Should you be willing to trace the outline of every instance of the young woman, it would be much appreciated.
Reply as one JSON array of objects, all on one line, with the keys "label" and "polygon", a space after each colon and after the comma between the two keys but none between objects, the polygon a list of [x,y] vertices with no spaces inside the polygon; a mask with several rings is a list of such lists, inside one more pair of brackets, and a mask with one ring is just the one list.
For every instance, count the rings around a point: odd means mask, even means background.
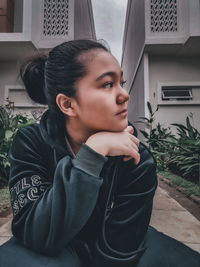
[{"label": "young woman", "polygon": [[10,178],[9,182],[13,215],[12,230],[14,237],[0,248],[0,266],[5,267],[17,266],[80,267],[112,266],[129,267],[191,266],[195,267],[199,266],[200,259],[199,254],[177,241],[158,232],[149,225],[152,208],[153,197],[157,186],[156,171],[156,163],[148,149],[137,139],[136,132],[127,119],[127,107],[129,96],[123,87],[124,82],[122,69],[118,63],[105,46],[92,40],[78,40],[66,42],[57,46],[47,56],[40,56],[31,60],[21,70],[21,75],[28,93],[33,100],[42,104],[48,104],[48,110],[43,114],[40,124],[36,124],[20,129],[17,133],[9,154],[11,165]]}]

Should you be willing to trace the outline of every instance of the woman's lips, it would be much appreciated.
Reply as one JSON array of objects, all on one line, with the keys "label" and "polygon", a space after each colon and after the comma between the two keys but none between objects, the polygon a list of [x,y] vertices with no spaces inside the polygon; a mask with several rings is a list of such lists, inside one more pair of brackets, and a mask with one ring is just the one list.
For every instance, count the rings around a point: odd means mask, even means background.
[{"label": "woman's lips", "polygon": [[117,115],[124,117],[127,116],[127,110],[126,109],[116,114]]}]

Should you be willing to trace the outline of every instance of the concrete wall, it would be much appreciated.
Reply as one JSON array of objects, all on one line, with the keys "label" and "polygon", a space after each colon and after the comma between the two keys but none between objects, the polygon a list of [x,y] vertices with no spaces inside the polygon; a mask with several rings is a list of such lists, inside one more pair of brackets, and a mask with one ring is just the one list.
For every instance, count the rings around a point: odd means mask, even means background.
[{"label": "concrete wall", "polygon": [[0,105],[2,105],[3,104],[5,99],[4,98],[4,94],[5,86],[8,85],[12,85],[14,86],[19,84],[18,76],[19,66],[19,65],[17,61],[10,61],[6,62],[4,61],[0,61],[0,67],[1,71],[0,72]]},{"label": "concrete wall", "polygon": [[14,32],[22,32],[23,18],[23,0],[15,0],[14,9]]},{"label": "concrete wall", "polygon": [[[196,82],[200,84],[200,68],[199,45],[199,41],[198,37],[200,32],[200,4],[199,0],[178,0],[178,28],[177,32],[171,33],[150,33],[150,0],[129,0],[128,2],[125,27],[123,45],[122,64],[122,68],[124,72],[124,77],[127,81],[126,88],[130,93],[129,110],[129,119],[132,123],[137,120],[139,116],[148,116],[146,104],[147,100],[151,102],[154,110],[157,106],[158,102],[157,90],[159,83],[180,83],[192,83]],[[185,124],[185,120],[187,116],[191,115],[191,121],[196,128],[200,130],[200,105],[189,105],[162,105],[156,115],[156,124],[158,121],[166,127],[172,123],[181,123]],[[199,95],[200,89],[196,88],[194,93]],[[144,125],[136,124],[135,127],[140,128]],[[198,38],[192,38],[193,35]],[[189,37],[191,42],[187,41]]]},{"label": "concrete wall", "polygon": [[91,0],[87,0],[83,1],[79,0],[70,0],[68,5],[66,1],[66,6],[68,6],[69,15],[66,19],[65,23],[68,23],[68,30],[63,34],[65,28],[64,25],[59,23],[60,28],[59,30],[62,34],[53,33],[54,31],[57,32],[57,30],[53,23],[50,23],[50,34],[48,30],[44,35],[44,11],[43,13],[44,5],[44,1],[36,0],[32,1],[32,40],[34,44],[37,48],[53,48],[58,44],[69,40],[78,39],[88,38],[95,39],[95,34],[93,16],[91,2]]},{"label": "concrete wall", "polygon": [[143,136],[144,135],[140,134],[139,129],[144,130],[144,125],[140,123],[136,123],[134,122],[138,121],[140,116],[145,116],[145,110],[144,105],[145,105],[144,101],[145,97],[145,80],[144,73],[145,65],[144,67],[145,62],[144,61],[144,57],[143,57],[140,65],[135,79],[134,84],[130,92],[130,97],[128,107],[128,118],[131,123],[135,126],[138,131],[138,137],[143,140]]},{"label": "concrete wall", "polygon": [[131,82],[135,74],[135,72],[139,63],[145,40],[145,17],[144,12],[145,14],[144,5],[144,0],[129,0],[128,2],[126,18],[124,35],[123,46],[122,62],[122,66],[124,73],[124,77],[126,81],[127,79],[126,87],[129,92],[131,86]]},{"label": "concrete wall", "polygon": [[189,10],[190,26],[190,35],[193,36],[200,36],[200,1],[198,0],[190,0],[189,3],[190,8]]},{"label": "concrete wall", "polygon": [[21,61],[9,61],[5,62],[1,61],[0,64],[1,69],[0,76],[0,105],[3,105],[8,102],[6,102],[6,97],[8,94],[10,102],[11,101],[13,101],[15,106],[14,113],[22,113],[27,115],[30,116],[33,110],[37,117],[46,107],[36,103],[31,100],[28,95],[25,89],[24,91],[24,86],[19,78],[19,71],[21,63]]},{"label": "concrete wall", "polygon": [[[2,46],[7,40],[5,35],[5,39],[0,39],[0,105],[4,104],[5,98],[5,89],[8,85],[14,88],[20,88],[20,82],[18,78],[19,69],[21,64],[26,58],[36,54],[36,50],[31,41],[31,37],[25,44],[19,41],[15,43],[11,41],[6,47],[3,47],[5,51],[2,51]],[[73,27],[74,39],[84,38],[88,38],[95,39],[95,33],[93,17],[91,2],[91,0],[81,1],[83,0],[72,0],[70,5],[75,4],[72,9],[71,15],[69,15],[73,17]],[[37,8],[41,5],[41,1],[24,0],[25,2],[21,0],[16,0],[15,2],[16,6],[15,11],[15,20],[16,26],[15,31],[20,30],[20,20],[17,20],[17,17],[22,10],[19,9],[24,5],[24,15],[23,19],[26,21],[25,17],[29,17],[30,21],[33,14],[32,34],[32,38],[37,40],[37,35],[39,31],[39,28],[34,26],[38,23],[41,10]],[[62,39],[62,35],[61,37],[57,39],[47,40],[50,45],[54,42],[53,46],[57,45],[62,42],[67,41],[67,38]],[[25,28],[25,32],[27,32],[31,35],[31,27]],[[30,110],[30,108],[24,106],[22,109],[24,112]],[[26,96],[23,95],[23,99],[22,102],[26,102]],[[17,92],[16,97],[17,102],[19,97],[19,92]],[[23,48],[27,45],[27,49]],[[14,99],[14,91],[12,91]],[[11,33],[15,35],[18,33]],[[11,54],[14,53],[15,57]],[[22,89],[23,87],[22,83],[21,85]],[[38,37],[40,40],[41,36]],[[1,53],[3,54],[1,57]],[[27,103],[28,105],[31,103]]]},{"label": "concrete wall", "polygon": [[75,1],[75,5],[74,24],[74,39],[96,39],[95,31],[93,14],[91,0],[82,1],[78,0],[80,1]]},{"label": "concrete wall", "polygon": [[[200,58],[196,57],[188,57],[182,58],[171,56],[151,56],[149,59],[149,94],[150,100],[154,110],[156,107],[158,102],[157,95],[157,91],[160,83],[182,84],[192,82],[190,83],[196,82],[200,84]],[[191,121],[196,128],[200,130],[200,105],[173,105],[171,106],[164,105],[159,106],[159,110],[156,115],[156,122],[160,122],[166,127],[172,123],[180,123],[185,124],[186,116],[193,116]],[[200,92],[200,86],[199,88],[199,94]]]}]

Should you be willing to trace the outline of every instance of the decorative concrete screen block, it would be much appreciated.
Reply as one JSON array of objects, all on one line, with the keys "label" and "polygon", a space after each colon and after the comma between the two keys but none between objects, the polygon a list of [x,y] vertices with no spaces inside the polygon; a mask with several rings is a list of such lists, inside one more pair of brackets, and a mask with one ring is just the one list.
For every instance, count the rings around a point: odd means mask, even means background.
[{"label": "decorative concrete screen block", "polygon": [[45,49],[52,48],[61,43],[65,41],[74,40],[74,16],[75,0],[33,0],[32,3],[32,32],[31,37],[32,41],[36,48],[43,48]]},{"label": "decorative concrete screen block", "polygon": [[178,31],[178,27],[177,8],[177,0],[150,0],[151,23],[151,32],[176,32]]},{"label": "decorative concrete screen block", "polygon": [[64,35],[62,36],[67,36],[69,32],[69,11],[70,13],[69,6],[69,0],[44,0],[44,15],[43,30],[43,34],[46,36],[59,36]]}]

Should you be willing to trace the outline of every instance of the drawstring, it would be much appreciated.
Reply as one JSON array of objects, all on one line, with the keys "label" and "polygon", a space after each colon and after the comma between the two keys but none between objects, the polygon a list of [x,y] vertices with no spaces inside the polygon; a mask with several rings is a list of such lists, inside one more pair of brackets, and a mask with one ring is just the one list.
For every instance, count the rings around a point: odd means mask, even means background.
[{"label": "drawstring", "polygon": [[54,161],[55,165],[59,164],[58,163],[56,151],[57,150],[53,149]]}]

